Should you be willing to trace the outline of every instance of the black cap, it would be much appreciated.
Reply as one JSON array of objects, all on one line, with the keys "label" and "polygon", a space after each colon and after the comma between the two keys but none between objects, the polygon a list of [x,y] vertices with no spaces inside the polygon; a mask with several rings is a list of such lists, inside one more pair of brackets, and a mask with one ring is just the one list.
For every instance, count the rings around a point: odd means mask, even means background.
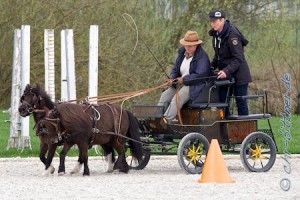
[{"label": "black cap", "polygon": [[221,10],[215,9],[217,10],[212,10],[211,12],[210,10],[209,17],[211,20],[221,18],[225,18],[226,16],[225,12]]}]

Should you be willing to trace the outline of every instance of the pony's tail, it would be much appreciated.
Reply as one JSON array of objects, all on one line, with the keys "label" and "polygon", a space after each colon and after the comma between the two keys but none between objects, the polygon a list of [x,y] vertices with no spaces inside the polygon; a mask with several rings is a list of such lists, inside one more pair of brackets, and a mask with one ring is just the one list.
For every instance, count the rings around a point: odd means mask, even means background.
[{"label": "pony's tail", "polygon": [[132,140],[140,141],[138,142],[137,142],[130,140],[128,141],[130,149],[131,149],[132,153],[133,156],[139,161],[143,160],[142,159],[143,153],[143,148],[141,143],[140,142],[141,140],[140,139],[139,125],[138,121],[131,112],[127,111],[128,117],[129,117],[130,125],[128,130],[128,134],[129,138],[134,139]]}]

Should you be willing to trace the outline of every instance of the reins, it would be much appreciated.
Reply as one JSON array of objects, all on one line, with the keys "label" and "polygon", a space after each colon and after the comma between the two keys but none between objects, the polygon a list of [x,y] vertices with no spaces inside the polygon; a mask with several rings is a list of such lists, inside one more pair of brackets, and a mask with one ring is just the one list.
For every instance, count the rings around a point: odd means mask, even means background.
[{"label": "reins", "polygon": [[[134,91],[122,93],[113,94],[97,96],[93,97],[88,97],[89,100],[94,100],[98,102],[114,104],[119,102],[127,100],[131,98],[139,96],[153,91],[164,88],[166,85],[167,87],[167,83],[164,83],[160,85],[155,87],[145,89]],[[85,100],[88,98],[80,98],[75,100],[63,101],[64,102],[80,102]]]},{"label": "reins", "polygon": [[[131,98],[139,96],[156,90],[164,88],[168,84],[167,82],[158,86],[141,90],[129,92],[115,94],[105,95],[93,97],[87,97],[74,100],[66,101],[62,101],[58,103],[82,102],[84,99],[88,105],[88,106],[84,111],[91,107],[93,111],[93,122],[92,137],[90,143],[92,143],[94,139],[96,133],[106,134],[124,138],[128,140],[130,140],[144,145],[146,144],[142,142],[128,137],[124,135],[119,134],[121,124],[121,120],[123,113],[122,107],[125,101]],[[112,107],[108,105],[110,104],[114,104],[119,102],[123,102],[121,104],[121,112],[119,118],[114,121],[115,131],[115,132],[106,131],[102,131],[96,128],[97,124],[97,121],[99,121],[101,117],[99,111],[94,107],[98,105],[96,104],[91,104],[90,105],[89,100],[95,100],[98,102],[105,102],[110,108],[114,116],[118,115],[117,114],[116,110],[112,109]],[[52,125],[55,127],[57,134],[59,140],[62,140],[62,137],[65,131],[62,134],[59,126],[60,120],[59,118],[55,118],[53,119],[48,117],[44,117],[44,120],[46,120]],[[47,113],[48,110],[44,108],[45,109],[37,109],[35,108],[31,111],[37,113],[43,113],[41,112]]]}]

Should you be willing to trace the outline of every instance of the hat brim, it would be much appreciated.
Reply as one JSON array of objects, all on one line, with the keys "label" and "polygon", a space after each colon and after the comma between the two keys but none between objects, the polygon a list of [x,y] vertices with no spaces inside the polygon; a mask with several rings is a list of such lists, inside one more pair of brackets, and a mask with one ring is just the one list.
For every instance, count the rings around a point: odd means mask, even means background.
[{"label": "hat brim", "polygon": [[180,43],[181,45],[190,46],[198,45],[202,43],[204,42],[202,40],[194,41],[190,42],[192,41],[188,41],[184,40],[184,39],[183,37],[180,41]]},{"label": "hat brim", "polygon": [[214,20],[223,18],[225,17],[210,17],[210,21],[214,21]]}]

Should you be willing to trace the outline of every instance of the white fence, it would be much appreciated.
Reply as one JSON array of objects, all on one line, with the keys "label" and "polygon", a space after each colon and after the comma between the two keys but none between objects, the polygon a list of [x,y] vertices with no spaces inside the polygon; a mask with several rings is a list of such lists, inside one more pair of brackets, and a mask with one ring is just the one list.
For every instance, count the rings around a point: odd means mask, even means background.
[{"label": "white fence", "polygon": [[[26,25],[19,29],[14,30],[14,49],[12,73],[13,75],[11,97],[11,108],[5,112],[10,112],[10,120],[5,120],[10,122],[10,136],[7,148],[31,148],[29,129],[29,117],[24,118],[19,115],[18,111],[20,95],[24,90],[26,85],[30,83],[30,26]],[[66,101],[76,99],[76,86],[75,67],[74,44],[74,35],[72,29],[61,30],[61,91],[61,100]],[[51,97],[54,102],[55,100],[55,58],[54,54],[55,50],[54,41],[54,29],[46,29],[44,32],[44,50],[45,72],[45,89]],[[98,96],[98,40],[99,34],[97,25],[90,25],[89,41],[89,69],[88,96]]]}]

